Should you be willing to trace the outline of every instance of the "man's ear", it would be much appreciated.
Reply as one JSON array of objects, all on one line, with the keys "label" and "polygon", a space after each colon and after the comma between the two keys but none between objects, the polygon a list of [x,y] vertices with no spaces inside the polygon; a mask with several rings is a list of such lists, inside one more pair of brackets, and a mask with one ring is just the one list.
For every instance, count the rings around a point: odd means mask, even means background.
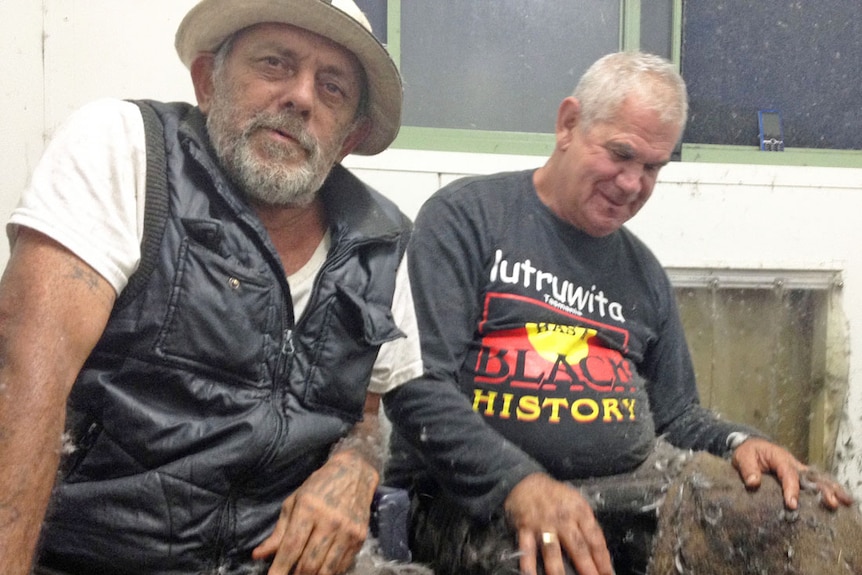
[{"label": "man's ear", "polygon": [[555,129],[557,147],[565,151],[572,139],[575,130],[579,128],[581,117],[580,102],[575,98],[571,96],[564,99],[559,106]]},{"label": "man's ear", "polygon": [[339,162],[356,148],[361,143],[364,141],[371,129],[371,122],[369,118],[365,117],[357,123],[346,137],[342,145],[341,152],[338,160]]},{"label": "man's ear", "polygon": [[214,53],[200,53],[193,61],[190,68],[192,80],[198,105],[204,114],[208,112],[212,98],[214,87],[213,83],[214,57]]}]

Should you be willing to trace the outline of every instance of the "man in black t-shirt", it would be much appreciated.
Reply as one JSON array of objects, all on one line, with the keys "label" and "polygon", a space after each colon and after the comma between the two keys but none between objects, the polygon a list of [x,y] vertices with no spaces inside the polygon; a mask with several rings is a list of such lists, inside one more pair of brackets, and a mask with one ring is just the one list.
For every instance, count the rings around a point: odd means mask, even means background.
[{"label": "man in black t-shirt", "polygon": [[[755,430],[721,420],[699,404],[693,370],[669,280],[650,250],[623,226],[649,199],[661,167],[667,163],[686,123],[687,103],[684,82],[669,63],[650,54],[622,53],[603,57],[586,72],[572,96],[562,100],[557,116],[555,150],[544,166],[534,170],[463,179],[434,194],[418,214],[408,254],[426,374],[385,398],[385,406],[394,424],[387,481],[413,490],[412,542],[416,559],[432,564],[437,574],[511,572],[560,574],[574,570],[581,575],[643,570],[659,499],[690,449],[729,457],[748,488],[757,489],[765,472],[778,476],[788,510],[797,508],[803,463]],[[852,500],[833,480],[821,475],[816,480],[824,505],[832,510]]]}]

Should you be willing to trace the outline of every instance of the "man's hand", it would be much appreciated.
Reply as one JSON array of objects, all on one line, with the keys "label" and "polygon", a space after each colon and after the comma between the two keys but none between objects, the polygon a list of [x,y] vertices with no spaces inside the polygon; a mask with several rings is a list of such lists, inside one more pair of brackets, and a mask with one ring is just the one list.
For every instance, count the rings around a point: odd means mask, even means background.
[{"label": "man's hand", "polygon": [[367,536],[372,498],[379,479],[379,473],[360,457],[349,452],[333,454],[326,464],[314,473],[283,503],[280,515],[273,533],[253,551],[253,559],[262,559],[276,554],[268,575],[333,575],[347,571]]},{"label": "man's hand", "polygon": [[758,438],[751,438],[746,440],[733,451],[732,461],[747,489],[756,489],[760,486],[763,473],[775,474],[781,484],[786,507],[792,510],[797,509],[800,487],[817,490],[821,495],[822,504],[829,509],[835,510],[841,505],[849,505],[853,503],[853,499],[842,486],[827,475],[811,469],[797,460],[794,456],[785,449],[769,441]]},{"label": "man's hand", "polygon": [[369,392],[366,398],[363,420],[357,423],[348,435],[334,447],[327,463],[310,476],[283,504],[274,532],[252,552],[253,559],[262,559],[276,554],[268,575],[333,575],[342,573],[350,567],[367,536],[372,498],[379,482],[382,453],[382,436],[378,418],[381,396]]},{"label": "man's hand", "polygon": [[579,491],[565,483],[557,481],[544,474],[532,474],[523,479],[510,493],[505,502],[505,509],[518,534],[519,549],[521,553],[520,568],[525,575],[534,575],[537,571],[537,557],[540,548],[546,575],[565,575],[564,552],[574,566],[579,575],[612,575],[613,571],[610,555],[601,529],[589,504]]}]

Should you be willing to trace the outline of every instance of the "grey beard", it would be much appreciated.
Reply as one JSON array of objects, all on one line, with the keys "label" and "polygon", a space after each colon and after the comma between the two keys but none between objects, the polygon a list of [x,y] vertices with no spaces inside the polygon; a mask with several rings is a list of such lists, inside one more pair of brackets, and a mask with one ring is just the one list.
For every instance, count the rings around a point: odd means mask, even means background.
[{"label": "grey beard", "polygon": [[275,145],[265,147],[275,165],[261,161],[254,156],[246,140],[232,150],[231,157],[223,161],[237,184],[248,197],[270,205],[289,205],[299,207],[305,207],[314,200],[329,171],[314,165],[320,162],[314,156],[297,168],[287,169],[280,165],[280,161],[294,155],[285,153]]},{"label": "grey beard", "polygon": [[[214,106],[207,119],[207,125],[217,155],[227,173],[248,197],[269,205],[304,207],[313,201],[328,175],[331,165],[318,144],[303,128],[301,121],[291,116],[260,114],[237,138],[228,132],[227,111]],[[262,160],[255,156],[250,144],[250,137],[255,131],[267,128],[281,129],[295,137],[309,159],[296,168],[285,167],[284,162],[292,160],[301,153],[273,143],[265,145],[264,149],[270,159]]]}]

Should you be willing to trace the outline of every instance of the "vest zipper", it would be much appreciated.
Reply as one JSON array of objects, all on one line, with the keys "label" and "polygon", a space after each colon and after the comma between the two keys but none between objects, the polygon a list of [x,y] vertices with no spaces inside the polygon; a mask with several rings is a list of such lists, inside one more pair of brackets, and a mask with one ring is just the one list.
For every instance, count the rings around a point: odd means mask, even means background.
[{"label": "vest zipper", "polygon": [[[337,246],[338,240],[333,239],[333,245],[337,247],[337,251],[332,257],[328,255],[314,279],[309,298],[304,311],[299,318],[293,317],[293,327],[289,327],[283,330],[283,339],[278,368],[277,376],[275,382],[282,382],[275,391],[279,401],[283,401],[290,384],[289,379],[295,347],[293,337],[294,333],[304,321],[309,311],[315,309],[319,295],[319,284],[323,276],[328,270],[341,264],[364,246],[387,241],[383,238],[370,238],[349,240],[343,245]],[[285,311],[283,319],[285,325],[289,325],[292,314]],[[292,301],[288,301],[284,303],[292,308]],[[289,284],[287,288],[289,293]]]}]

